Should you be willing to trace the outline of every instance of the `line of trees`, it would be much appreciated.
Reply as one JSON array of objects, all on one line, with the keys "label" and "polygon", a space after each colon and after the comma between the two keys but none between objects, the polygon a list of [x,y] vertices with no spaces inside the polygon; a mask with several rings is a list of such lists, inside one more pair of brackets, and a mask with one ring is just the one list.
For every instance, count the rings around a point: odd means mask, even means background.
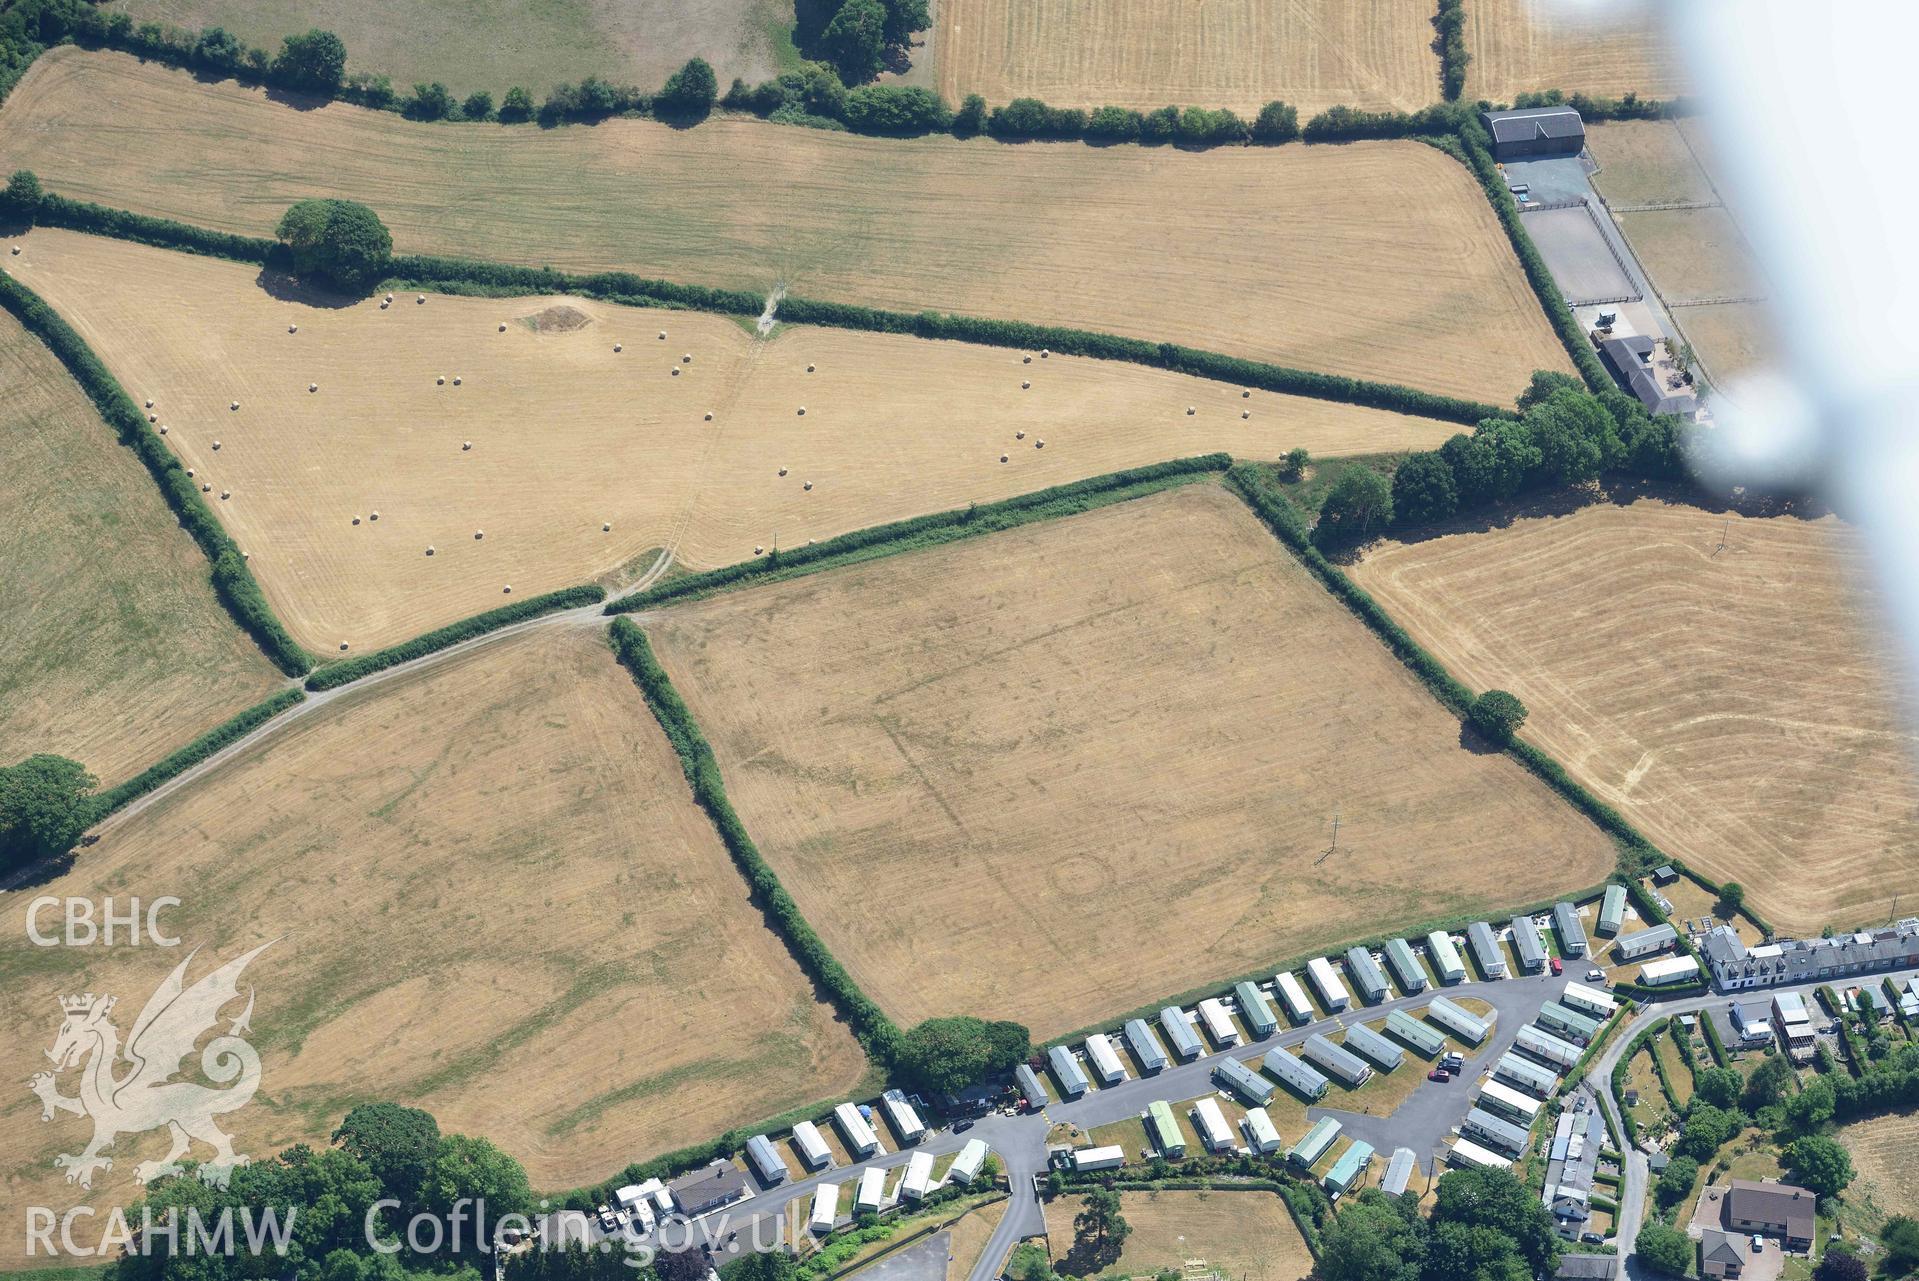
[{"label": "line of trees", "polygon": [[1550,1214],[1541,1201],[1508,1170],[1462,1169],[1443,1173],[1435,1186],[1435,1201],[1429,1217],[1419,1214],[1419,1195],[1410,1192],[1393,1198],[1377,1188],[1366,1188],[1343,1205],[1339,1214],[1324,1225],[1314,1275],[1322,1281],[1522,1281],[1553,1274],[1563,1247]]}]

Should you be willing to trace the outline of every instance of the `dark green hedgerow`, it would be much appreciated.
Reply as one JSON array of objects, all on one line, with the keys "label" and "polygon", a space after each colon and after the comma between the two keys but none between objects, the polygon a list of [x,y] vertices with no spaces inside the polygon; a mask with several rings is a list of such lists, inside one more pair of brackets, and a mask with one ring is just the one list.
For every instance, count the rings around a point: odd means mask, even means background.
[{"label": "dark green hedgerow", "polygon": [[1232,463],[1228,455],[1216,454],[1176,460],[1066,484],[986,505],[937,513],[860,530],[746,562],[672,579],[609,604],[607,614],[628,613],[668,601],[702,597],[733,586],[781,580],[853,563],[984,535],[1040,520],[1053,519],[1126,500],[1224,471]]},{"label": "dark green hedgerow", "polygon": [[596,604],[604,600],[606,592],[597,585],[582,585],[546,594],[478,614],[376,652],[316,669],[306,681],[307,689],[318,692],[344,685],[386,668],[405,663],[523,621],[560,610]]},{"label": "dark green hedgerow", "polygon": [[237,548],[217,520],[181,464],[148,423],[146,417],[75,330],[35,293],[10,276],[0,276],[0,303],[52,351],[83,390],[106,422],[147,467],[176,516],[213,565],[211,578],[215,591],[232,616],[277,667],[290,676],[303,675],[312,665],[309,657],[280,624]]},{"label": "dark green hedgerow", "polygon": [[96,823],[208,758],[223,748],[249,735],[274,717],[304,701],[306,694],[299,688],[290,688],[282,691],[236,715],[132,778],[92,797],[89,825]]},{"label": "dark green hedgerow", "polygon": [[823,991],[875,1062],[886,1067],[895,1060],[902,1033],[880,1007],[862,992],[812,928],[744,828],[727,795],[717,760],[699,727],[655,656],[642,630],[629,619],[619,617],[611,626],[610,637],[615,653],[634,678],[679,758],[695,799],[708,816],[749,884],[754,900],[805,971]]}]

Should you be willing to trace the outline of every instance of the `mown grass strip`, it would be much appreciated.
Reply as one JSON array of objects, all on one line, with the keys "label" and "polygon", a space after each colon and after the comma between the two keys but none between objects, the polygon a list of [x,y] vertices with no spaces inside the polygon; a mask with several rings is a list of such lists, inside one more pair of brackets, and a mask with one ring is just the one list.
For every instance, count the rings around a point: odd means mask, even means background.
[{"label": "mown grass strip", "polygon": [[704,572],[684,575],[615,601],[605,608],[609,615],[628,613],[673,601],[699,599],[736,587],[771,583],[852,564],[969,539],[1035,522],[1082,513],[1223,473],[1232,463],[1229,456],[1215,453],[1107,474],[984,505],[940,512],[852,532],[812,544]]},{"label": "mown grass strip", "polygon": [[239,713],[131,778],[91,798],[92,812],[87,825],[97,823],[136,799],[152,791],[231,744],[251,734],[274,717],[304,701],[306,696],[300,688],[286,689]]},{"label": "mown grass strip", "polygon": [[317,692],[336,688],[374,673],[437,652],[519,622],[561,610],[602,603],[606,592],[597,585],[582,585],[531,598],[475,615],[374,653],[318,668],[306,680],[306,689]]},{"label": "mown grass strip", "polygon": [[218,597],[234,619],[277,667],[288,676],[302,676],[313,666],[309,655],[288,633],[273,612],[245,560],[175,456],[162,442],[144,414],[77,332],[43,299],[11,276],[0,274],[0,303],[59,359],[110,427],[147,468],[179,522],[200,547],[211,564],[211,581]]}]

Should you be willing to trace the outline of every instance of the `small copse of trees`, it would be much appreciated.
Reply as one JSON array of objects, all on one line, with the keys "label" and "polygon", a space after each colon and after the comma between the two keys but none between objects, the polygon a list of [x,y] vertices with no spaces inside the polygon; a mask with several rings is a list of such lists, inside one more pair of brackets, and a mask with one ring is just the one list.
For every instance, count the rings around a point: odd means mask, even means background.
[{"label": "small copse of trees", "polygon": [[293,264],[302,277],[317,277],[348,293],[369,291],[383,276],[391,259],[392,239],[386,227],[369,207],[354,201],[335,199],[306,199],[288,208],[275,233],[291,254]]}]

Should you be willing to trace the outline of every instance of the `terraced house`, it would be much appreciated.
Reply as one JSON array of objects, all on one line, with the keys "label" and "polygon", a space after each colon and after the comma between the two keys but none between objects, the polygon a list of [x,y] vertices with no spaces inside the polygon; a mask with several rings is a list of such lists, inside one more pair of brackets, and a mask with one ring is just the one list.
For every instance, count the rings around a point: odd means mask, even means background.
[{"label": "terraced house", "polygon": [[1748,949],[1730,926],[1717,926],[1703,937],[1699,945],[1718,990],[1727,991],[1833,981],[1855,976],[1919,965],[1919,918],[1905,918],[1889,926],[1827,938],[1779,940]]}]

